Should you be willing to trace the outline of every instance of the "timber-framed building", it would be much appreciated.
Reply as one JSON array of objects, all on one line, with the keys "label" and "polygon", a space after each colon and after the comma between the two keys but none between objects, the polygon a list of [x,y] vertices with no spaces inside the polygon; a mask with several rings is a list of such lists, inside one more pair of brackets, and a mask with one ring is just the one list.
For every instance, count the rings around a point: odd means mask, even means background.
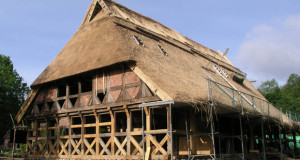
[{"label": "timber-framed building", "polygon": [[298,123],[293,120],[291,116],[284,114],[267,101],[251,84],[246,78],[246,74],[231,64],[223,53],[216,52],[185,37],[173,30],[149,18],[132,11],[121,5],[109,0],[94,0],[90,6],[82,23],[78,30],[48,67],[44,70],[31,86],[32,90],[16,117],[17,122],[25,121],[27,128],[27,154],[29,158],[87,159],[225,159],[270,159],[296,155],[296,149],[291,149],[288,145],[287,134],[294,135],[292,142],[296,144],[295,135],[298,131]]}]

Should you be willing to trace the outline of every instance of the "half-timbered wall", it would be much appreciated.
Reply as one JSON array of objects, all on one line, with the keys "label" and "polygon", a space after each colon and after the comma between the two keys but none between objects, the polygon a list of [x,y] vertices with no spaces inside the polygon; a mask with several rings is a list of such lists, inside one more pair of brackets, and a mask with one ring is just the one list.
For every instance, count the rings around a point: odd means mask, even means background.
[{"label": "half-timbered wall", "polygon": [[[90,158],[99,159],[100,156],[104,159],[121,158],[141,158],[142,154],[142,123],[141,110],[136,106],[141,103],[160,100],[157,96],[153,94],[147,86],[137,75],[124,65],[122,64],[103,70],[97,71],[86,76],[80,76],[57,82],[43,87],[32,104],[32,108],[25,118],[28,125],[27,146],[27,152],[29,157],[42,158]],[[145,133],[149,134],[146,138],[146,146],[152,148],[148,155],[159,159],[165,157],[166,160],[170,153],[170,141],[167,133],[168,129],[167,124],[167,114],[169,114],[166,109],[157,108],[145,110]],[[150,117],[155,113],[151,122]],[[157,118],[156,122],[153,118]]]}]

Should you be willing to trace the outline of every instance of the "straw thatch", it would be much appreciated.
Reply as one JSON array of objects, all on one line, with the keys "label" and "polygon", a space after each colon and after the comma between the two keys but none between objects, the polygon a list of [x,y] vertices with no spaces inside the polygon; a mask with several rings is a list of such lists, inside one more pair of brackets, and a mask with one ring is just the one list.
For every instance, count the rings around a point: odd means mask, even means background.
[{"label": "straw thatch", "polygon": [[[94,0],[87,13],[79,29],[53,61],[32,84],[32,88],[37,87],[49,82],[97,69],[118,63],[125,62],[132,66],[132,62],[134,62],[133,67],[138,68],[139,72],[168,96],[160,98],[165,99],[169,98],[190,103],[207,103],[208,95],[207,79],[212,79],[221,84],[229,86],[213,69],[213,65],[217,65],[230,75],[237,73],[242,73],[239,69],[231,65],[228,60],[218,53],[183,36],[174,30],[167,27],[149,18],[132,11],[114,2],[107,0]],[[231,83],[239,90],[253,95],[265,99],[251,84],[246,78],[242,84],[233,81],[231,77],[227,79]],[[134,35],[138,36],[145,45],[138,45],[133,37]],[[166,51],[167,56],[158,48],[158,44]],[[278,112],[278,110],[271,106],[271,112]],[[217,99],[213,99],[221,104],[227,103]],[[95,8],[99,10],[100,5],[102,9],[99,13],[95,12]],[[284,123],[290,123],[288,119]]]}]

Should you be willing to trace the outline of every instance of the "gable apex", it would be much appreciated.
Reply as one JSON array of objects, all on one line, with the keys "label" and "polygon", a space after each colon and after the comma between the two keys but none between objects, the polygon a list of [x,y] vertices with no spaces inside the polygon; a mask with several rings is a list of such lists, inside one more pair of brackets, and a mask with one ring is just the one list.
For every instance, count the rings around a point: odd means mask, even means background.
[{"label": "gable apex", "polygon": [[93,1],[89,7],[86,13],[82,23],[81,25],[87,24],[88,23],[94,20],[98,19],[102,17],[108,16],[112,13],[107,6],[104,0],[93,0]]}]

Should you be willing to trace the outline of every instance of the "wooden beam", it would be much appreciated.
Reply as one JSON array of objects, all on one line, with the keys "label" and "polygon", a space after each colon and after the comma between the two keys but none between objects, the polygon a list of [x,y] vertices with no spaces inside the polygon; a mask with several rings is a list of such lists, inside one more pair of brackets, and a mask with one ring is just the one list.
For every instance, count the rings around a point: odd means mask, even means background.
[{"label": "wooden beam", "polygon": [[37,154],[38,153],[37,148],[38,134],[39,123],[37,119],[36,118],[34,123],[35,123],[34,127],[36,128],[34,128],[36,135],[35,136],[34,149],[34,154]]},{"label": "wooden beam", "polygon": [[131,119],[132,119],[130,112],[127,107],[127,105],[125,105],[122,107],[126,109],[125,110],[127,118],[127,127],[126,131],[127,135],[126,136],[127,140],[127,144],[126,149],[127,147],[126,151],[127,149],[127,155],[130,155],[131,153],[131,144],[130,139],[132,127],[132,123]]},{"label": "wooden beam", "polygon": [[109,106],[108,108],[111,118],[111,155],[114,155],[115,153],[115,145],[114,141],[115,135],[115,117],[114,113],[110,108]]},{"label": "wooden beam", "polygon": [[129,66],[133,72],[139,76],[147,85],[153,93],[157,94],[162,100],[172,100],[172,98],[163,90],[156,84],[152,81],[150,77],[143,73],[143,71],[138,67],[134,65],[129,65]]},{"label": "wooden beam", "polygon": [[72,120],[70,116],[69,115],[68,113],[67,116],[69,121],[68,130],[68,143],[69,141],[68,146],[68,155],[71,155],[71,146],[72,148],[71,144],[72,146],[71,141],[71,128]]},{"label": "wooden beam", "polygon": [[[190,116],[189,114],[190,118],[190,132],[192,135],[195,135],[196,131],[195,122],[195,115],[192,109],[190,109]],[[190,143],[191,154],[195,154],[196,152],[196,142],[195,144],[196,137],[194,136],[192,138],[191,136]]]},{"label": "wooden beam", "polygon": [[46,143],[45,141],[46,147],[45,145],[46,149],[46,154],[49,154],[49,144],[48,146],[49,140],[49,128],[48,130],[49,124],[49,120],[46,116],[45,120],[46,118]]},{"label": "wooden beam", "polygon": [[[170,108],[168,107],[166,107],[167,117],[167,121],[166,119],[167,123],[167,130],[170,131],[170,127],[171,121],[170,123],[170,118],[171,114],[170,116],[171,112],[170,114]],[[171,152],[171,140],[169,137],[167,140],[167,147],[168,153],[170,156]],[[169,132],[168,134],[170,135]]]},{"label": "wooden beam", "polygon": [[54,114],[57,126],[56,124],[56,133],[57,131],[56,139],[57,143],[56,144],[56,154],[59,154],[59,142],[60,132],[59,121],[59,117],[58,119],[57,114]]},{"label": "wooden beam", "polygon": [[151,96],[153,97],[147,97],[138,99],[134,99],[122,101],[109,103],[105,104],[99,104],[85,107],[79,108],[71,108],[67,110],[61,110],[56,113],[61,114],[74,112],[82,111],[92,111],[94,109],[107,109],[109,106],[112,110],[112,108],[119,107],[124,105],[128,105],[127,106],[130,107],[129,105],[136,105],[144,102],[157,101],[161,100],[160,98],[156,96]]},{"label": "wooden beam", "polygon": [[96,123],[96,128],[95,132],[96,130],[96,135],[95,139],[96,143],[95,141],[96,145],[95,143],[96,147],[95,146],[96,149],[95,154],[98,155],[99,155],[99,148],[100,150],[99,145],[99,118],[97,113],[96,110],[93,110],[94,115]]},{"label": "wooden beam", "polygon": [[[148,133],[151,129],[151,116],[150,112],[151,112],[149,108],[145,107],[144,108],[146,116],[146,133],[148,130]],[[147,136],[146,139],[146,148],[151,148],[151,145],[150,136]]]},{"label": "wooden beam", "polygon": [[85,151],[84,153],[84,145],[85,147],[84,140],[85,130],[84,126],[85,122],[85,119],[81,113],[79,111],[79,115],[81,120],[81,155],[84,155]]},{"label": "wooden beam", "polygon": [[28,109],[30,108],[30,105],[36,96],[39,90],[39,88],[35,89],[34,89],[29,92],[31,93],[29,93],[27,98],[21,107],[16,116],[15,119],[17,123],[20,123]]}]

